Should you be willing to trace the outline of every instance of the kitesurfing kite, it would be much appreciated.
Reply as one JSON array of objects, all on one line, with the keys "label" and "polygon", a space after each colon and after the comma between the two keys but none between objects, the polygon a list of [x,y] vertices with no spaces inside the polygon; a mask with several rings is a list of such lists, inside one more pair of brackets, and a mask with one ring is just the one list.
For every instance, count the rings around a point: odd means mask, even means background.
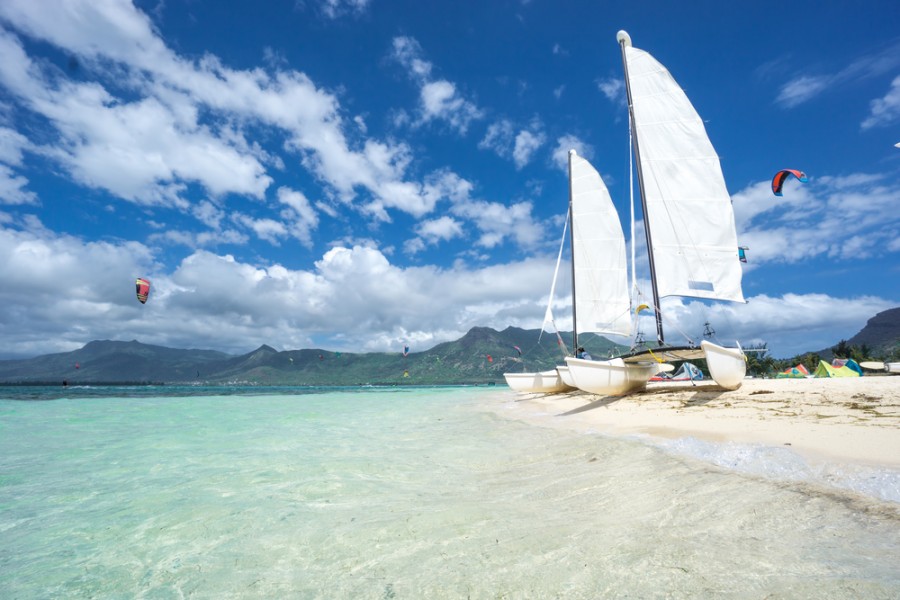
[{"label": "kitesurfing kite", "polygon": [[142,278],[138,278],[136,281],[136,290],[137,298],[143,305],[147,301],[149,293],[150,288],[150,284],[149,280]]},{"label": "kitesurfing kite", "polygon": [[515,345],[513,345],[513,347],[517,352],[519,357],[523,356],[522,355],[522,352],[519,346]]},{"label": "kitesurfing kite", "polygon": [[409,353],[410,349],[409,345],[404,345],[403,354],[404,357],[407,357]]},{"label": "kitesurfing kite", "polygon": [[805,184],[808,180],[807,176],[802,171],[791,169],[783,169],[785,170],[778,171],[773,178],[772,183],[772,189],[775,196],[782,196],[782,188],[787,178],[791,175],[797,178],[801,182]]}]

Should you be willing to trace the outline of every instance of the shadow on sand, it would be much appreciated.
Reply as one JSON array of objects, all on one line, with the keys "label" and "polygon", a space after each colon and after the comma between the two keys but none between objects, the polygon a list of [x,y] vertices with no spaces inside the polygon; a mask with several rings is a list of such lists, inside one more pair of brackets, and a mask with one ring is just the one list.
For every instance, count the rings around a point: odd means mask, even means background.
[{"label": "shadow on sand", "polygon": [[[682,400],[682,407],[692,407],[703,406],[719,398],[728,391],[718,385],[705,383],[689,387],[672,385],[668,386],[662,385],[624,396],[607,396],[601,397],[583,406],[561,413],[557,416],[568,416],[604,407],[623,400],[634,399],[638,401],[642,398],[664,395],[675,394],[683,395],[692,394],[689,398]],[[566,396],[584,395],[584,392],[576,391],[576,392],[564,394]]]}]

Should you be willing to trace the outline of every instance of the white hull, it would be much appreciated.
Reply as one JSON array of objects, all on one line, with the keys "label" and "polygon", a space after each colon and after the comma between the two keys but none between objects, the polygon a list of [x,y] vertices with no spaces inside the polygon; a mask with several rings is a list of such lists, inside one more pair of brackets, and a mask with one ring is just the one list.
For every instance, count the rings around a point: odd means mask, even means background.
[{"label": "white hull", "polygon": [[570,388],[562,380],[558,371],[556,369],[548,371],[531,373],[504,373],[504,377],[509,387],[516,392],[527,393],[553,393],[565,391]]},{"label": "white hull", "polygon": [[578,386],[576,386],[568,367],[569,366],[563,365],[558,365],[557,370],[563,382],[568,386],[574,389]]},{"label": "white hull", "polygon": [[892,362],[888,363],[885,363],[885,371],[889,373],[900,373],[900,362]]},{"label": "white hull", "polygon": [[594,361],[569,357],[566,361],[570,374],[577,388],[590,393],[615,396],[624,395],[645,389],[648,381],[659,369],[658,363],[627,363],[620,358]]},{"label": "white hull", "polygon": [[746,374],[746,361],[744,353],[738,348],[726,348],[704,340],[701,344],[710,374],[717,384],[726,389],[733,390],[740,387]]}]

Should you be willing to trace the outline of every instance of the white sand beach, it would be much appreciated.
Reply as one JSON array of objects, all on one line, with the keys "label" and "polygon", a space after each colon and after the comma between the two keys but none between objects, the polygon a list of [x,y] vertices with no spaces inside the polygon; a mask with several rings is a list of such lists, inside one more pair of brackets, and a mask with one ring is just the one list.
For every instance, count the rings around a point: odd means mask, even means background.
[{"label": "white sand beach", "polygon": [[622,397],[604,397],[578,392],[551,395],[519,395],[506,415],[539,425],[580,431],[593,430],[613,435],[643,434],[667,438],[691,437],[718,442],[755,443],[773,446],[791,446],[793,450],[806,457],[900,468],[900,376],[867,376],[862,378],[832,379],[747,379],[738,390],[727,391],[710,382],[662,382],[649,384],[646,391]]}]

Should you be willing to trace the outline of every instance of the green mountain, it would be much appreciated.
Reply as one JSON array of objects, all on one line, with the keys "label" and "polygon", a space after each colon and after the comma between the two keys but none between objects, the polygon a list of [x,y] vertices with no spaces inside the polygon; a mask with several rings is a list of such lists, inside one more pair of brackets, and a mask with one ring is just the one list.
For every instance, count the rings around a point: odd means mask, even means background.
[{"label": "green mountain", "polygon": [[883,358],[900,357],[900,306],[882,312],[871,318],[863,329],[848,341],[849,346],[867,346],[870,350],[872,355]]},{"label": "green mountain", "polygon": [[[440,344],[426,351],[408,353],[354,353],[312,349],[278,351],[266,345],[244,355],[236,356],[210,350],[176,349],[144,344],[137,341],[92,341],[79,350],[22,360],[0,360],[0,383],[103,383],[159,383],[297,385],[414,385],[502,383],[503,373],[548,370],[560,363],[563,355],[555,335],[511,327],[499,332],[489,328],[475,327],[459,340]],[[900,357],[900,311],[900,306],[878,314],[855,336],[848,341],[850,345],[868,347],[872,358]],[[597,359],[626,350],[607,339],[593,334],[580,335],[580,343]],[[561,337],[571,352],[571,333],[562,333]]]},{"label": "green mountain", "polygon": [[[278,351],[265,345],[245,355],[235,356],[208,350],[182,350],[144,344],[139,342],[93,341],[79,350],[22,360],[0,360],[0,383],[59,383],[65,380],[70,384],[131,382],[287,385],[310,385],[471,384],[501,382],[503,372],[552,369],[563,358],[555,335],[541,332],[510,327],[500,333],[490,328],[475,327],[459,340],[440,344],[424,352],[398,353],[352,353],[313,349]],[[580,342],[597,358],[622,348],[599,336],[585,335]],[[563,339],[570,340],[572,334],[562,334]]]}]

